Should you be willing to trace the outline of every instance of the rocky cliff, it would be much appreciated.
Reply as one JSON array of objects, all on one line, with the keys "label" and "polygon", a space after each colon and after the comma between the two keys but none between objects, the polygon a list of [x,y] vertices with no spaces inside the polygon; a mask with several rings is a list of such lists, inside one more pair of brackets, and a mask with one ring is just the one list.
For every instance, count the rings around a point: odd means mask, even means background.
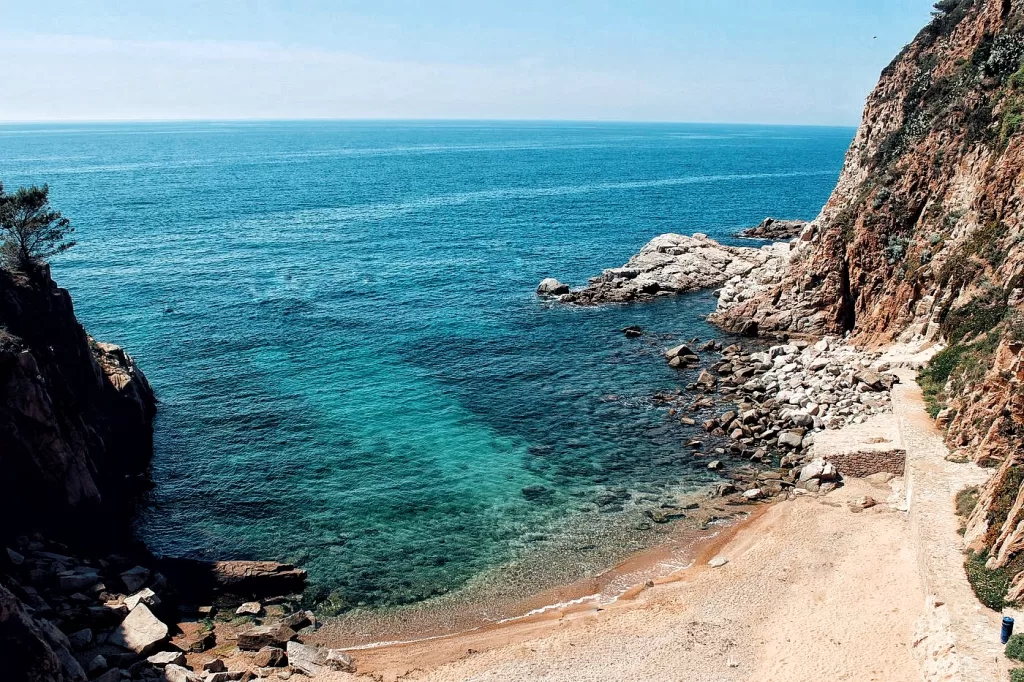
[{"label": "rocky cliff", "polygon": [[[131,506],[148,483],[155,399],[148,382],[129,355],[116,346],[94,341],[76,320],[69,292],[56,286],[45,267],[31,278],[0,269],[0,679],[36,682],[119,682],[123,680],[200,682],[197,663],[208,664],[225,681],[253,677],[255,667],[289,665],[307,672],[353,667],[351,658],[340,652],[321,651],[295,641],[315,620],[296,606],[307,576],[304,570],[270,561],[199,561],[153,557],[130,536]],[[232,610],[216,626],[208,619],[217,613],[213,601],[235,608],[242,600],[267,597],[274,601],[273,613],[262,614],[258,626],[241,630]],[[244,669],[227,670],[219,658],[228,644],[248,636],[253,652],[234,655],[233,664]],[[243,614],[261,614],[262,605],[249,601]],[[256,651],[269,643],[279,645],[270,653]]]},{"label": "rocky cliff", "polygon": [[70,294],[53,283],[46,269],[32,279],[0,270],[0,489],[0,518],[15,521],[2,524],[0,535],[10,536],[32,530],[58,531],[60,535],[88,539],[100,518],[119,514],[144,484],[152,450],[152,421],[155,411],[155,397],[144,375],[121,348],[91,340],[75,317]]},{"label": "rocky cliff", "polygon": [[920,377],[933,411],[948,430],[948,441],[964,455],[998,469],[967,524],[967,540],[987,561],[987,569],[1013,581],[1009,598],[1024,598],[1024,391],[1024,200],[1024,0],[943,0],[936,5],[933,19],[885,70],[870,97],[835,190],[820,214],[801,234],[782,283],[714,316],[716,322],[735,330],[754,321],[762,332],[798,334],[850,333],[857,341],[932,340],[946,345]]}]

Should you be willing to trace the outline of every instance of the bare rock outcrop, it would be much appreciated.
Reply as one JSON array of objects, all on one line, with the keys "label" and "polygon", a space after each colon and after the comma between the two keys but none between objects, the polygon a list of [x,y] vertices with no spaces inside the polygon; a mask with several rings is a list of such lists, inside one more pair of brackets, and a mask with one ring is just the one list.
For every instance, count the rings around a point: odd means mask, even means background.
[{"label": "bare rock outcrop", "polygon": [[781,270],[789,247],[784,244],[775,244],[757,248],[725,246],[698,232],[691,237],[672,233],[657,236],[649,242],[622,267],[605,269],[600,276],[592,278],[586,287],[572,291],[559,297],[564,302],[585,305],[649,300],[655,297],[719,287],[735,277],[750,277],[755,271],[768,273]]},{"label": "bare rock outcrop", "polygon": [[1024,191],[1019,180],[1024,154],[1019,120],[1024,102],[1024,75],[1018,74],[1022,65],[1024,8],[1020,2],[955,0],[943,4],[930,25],[883,71],[880,81],[868,99],[861,124],[849,150],[838,184],[821,213],[803,233],[789,272],[776,287],[717,316],[716,321],[729,329],[753,319],[762,330],[821,335],[851,331],[873,341],[947,336],[950,313],[978,301],[990,308],[994,297],[1002,307],[1019,278],[1024,249],[1021,237]]}]

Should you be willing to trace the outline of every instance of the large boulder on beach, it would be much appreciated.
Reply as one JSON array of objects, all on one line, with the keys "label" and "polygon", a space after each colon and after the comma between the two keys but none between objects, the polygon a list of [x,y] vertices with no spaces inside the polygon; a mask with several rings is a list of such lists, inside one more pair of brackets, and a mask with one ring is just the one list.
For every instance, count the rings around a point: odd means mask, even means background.
[{"label": "large boulder on beach", "polygon": [[307,675],[314,677],[336,671],[353,673],[356,669],[355,663],[350,655],[341,650],[316,648],[293,641],[288,643],[286,652],[289,666]]},{"label": "large boulder on beach", "polygon": [[296,637],[297,633],[288,626],[278,623],[279,624],[256,626],[238,634],[237,645],[239,649],[247,651],[258,651],[264,647],[285,645]]},{"label": "large boulder on beach", "polygon": [[803,441],[803,435],[795,431],[785,431],[778,436],[778,444],[781,446],[786,446],[792,448],[801,448]]},{"label": "large boulder on beach", "polygon": [[155,617],[146,605],[140,603],[133,609],[108,638],[108,643],[127,649],[141,656],[149,653],[167,638],[169,631],[168,626]]}]

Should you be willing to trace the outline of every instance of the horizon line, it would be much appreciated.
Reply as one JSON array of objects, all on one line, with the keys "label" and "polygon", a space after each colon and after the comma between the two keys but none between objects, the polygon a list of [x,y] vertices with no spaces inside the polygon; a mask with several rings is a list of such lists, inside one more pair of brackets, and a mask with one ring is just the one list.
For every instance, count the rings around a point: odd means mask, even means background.
[{"label": "horizon line", "polygon": [[325,122],[376,123],[380,122],[433,123],[553,123],[679,125],[710,125],[764,127],[841,128],[857,128],[859,124],[785,123],[653,119],[641,120],[628,119],[522,118],[463,118],[367,117],[304,117],[288,118],[268,117],[236,118],[196,117],[192,118],[146,118],[102,119],[73,118],[63,119],[0,119],[0,126],[17,125],[78,124],[213,123],[282,123]]}]

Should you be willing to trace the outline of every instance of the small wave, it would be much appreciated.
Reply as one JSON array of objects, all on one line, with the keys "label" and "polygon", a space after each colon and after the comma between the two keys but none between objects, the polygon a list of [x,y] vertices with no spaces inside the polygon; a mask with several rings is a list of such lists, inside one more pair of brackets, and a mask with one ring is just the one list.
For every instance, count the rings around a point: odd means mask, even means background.
[{"label": "small wave", "polygon": [[535,188],[519,187],[456,193],[432,196],[404,202],[365,204],[354,206],[293,212],[282,214],[261,216],[259,221],[269,221],[276,224],[283,214],[299,222],[327,220],[337,221],[376,220],[392,218],[420,211],[474,203],[505,201],[518,201],[549,197],[571,196],[601,192],[622,191],[726,182],[831,175],[835,174],[831,171],[799,171],[779,173],[760,173],[705,175],[620,182],[603,182]]}]

